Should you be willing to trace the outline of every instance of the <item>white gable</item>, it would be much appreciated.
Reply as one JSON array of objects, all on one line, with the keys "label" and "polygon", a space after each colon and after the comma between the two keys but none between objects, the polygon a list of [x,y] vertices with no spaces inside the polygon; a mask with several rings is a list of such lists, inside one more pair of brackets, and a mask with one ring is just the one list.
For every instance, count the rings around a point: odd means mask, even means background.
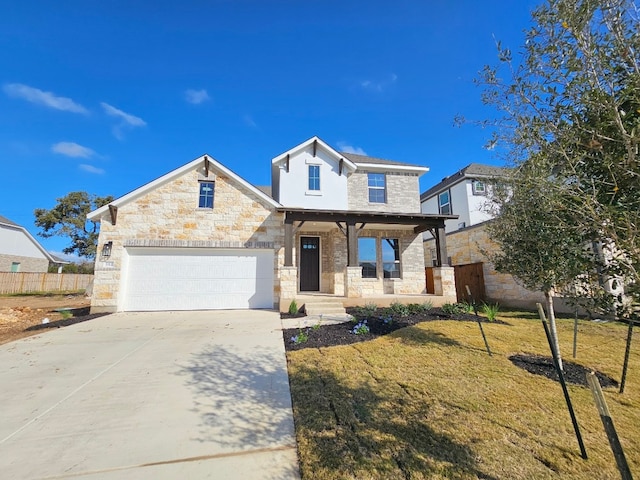
[{"label": "white gable", "polygon": [[[294,208],[348,210],[347,177],[357,169],[356,165],[347,159],[317,137],[313,137],[307,141],[278,156],[272,160],[272,182],[274,198],[284,206]],[[319,187],[316,183],[315,188],[310,188],[309,178],[311,170],[319,175]]]}]

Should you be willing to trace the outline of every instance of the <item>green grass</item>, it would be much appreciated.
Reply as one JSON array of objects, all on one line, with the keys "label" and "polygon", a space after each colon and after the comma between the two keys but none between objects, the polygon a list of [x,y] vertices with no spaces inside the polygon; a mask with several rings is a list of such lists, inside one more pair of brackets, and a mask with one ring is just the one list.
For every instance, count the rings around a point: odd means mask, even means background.
[{"label": "green grass", "polygon": [[[569,389],[589,457],[582,460],[559,384],[516,367],[506,358],[513,353],[549,354],[541,322],[507,317],[501,312],[499,317],[509,325],[485,324],[484,329],[494,355],[488,357],[477,325],[472,322],[437,321],[406,328],[369,342],[320,349],[308,349],[287,353],[302,479],[472,479],[476,478],[493,479],[616,479],[620,477],[590,392],[587,388],[569,385]],[[564,359],[597,369],[619,381],[625,345],[626,325],[580,322],[578,359],[571,358],[573,321],[559,319],[558,328]],[[614,389],[605,389],[605,396],[632,471],[640,472],[640,358],[637,337],[633,346],[625,392],[622,396]]]}]

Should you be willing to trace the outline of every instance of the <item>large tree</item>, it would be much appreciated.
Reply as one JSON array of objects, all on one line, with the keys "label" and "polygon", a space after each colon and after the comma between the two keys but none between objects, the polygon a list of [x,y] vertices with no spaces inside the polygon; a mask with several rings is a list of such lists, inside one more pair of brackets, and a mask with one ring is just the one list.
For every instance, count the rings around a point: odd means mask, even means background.
[{"label": "large tree", "polygon": [[637,3],[631,0],[547,0],[532,13],[533,25],[526,33],[525,43],[518,55],[498,44],[499,62],[498,67],[485,67],[479,81],[484,86],[483,101],[498,110],[498,117],[485,123],[495,127],[492,143],[497,143],[521,175],[528,175],[537,169],[518,168],[542,159],[552,165],[548,173],[552,179],[540,193],[548,199],[560,199],[564,208],[547,211],[549,221],[555,223],[559,236],[588,240],[599,246],[605,261],[603,265],[593,264],[605,275],[620,278],[624,284],[628,302],[618,302],[624,315],[637,308],[640,301],[640,26]]},{"label": "large tree", "polygon": [[81,191],[77,192],[71,192],[63,197],[56,199],[56,204],[51,210],[41,209],[35,209],[35,225],[43,230],[37,234],[45,238],[56,236],[69,237],[71,244],[64,248],[63,252],[69,254],[76,254],[80,257],[95,258],[99,229],[97,222],[87,220],[86,215],[93,210],[112,201],[113,196],[101,197]]}]

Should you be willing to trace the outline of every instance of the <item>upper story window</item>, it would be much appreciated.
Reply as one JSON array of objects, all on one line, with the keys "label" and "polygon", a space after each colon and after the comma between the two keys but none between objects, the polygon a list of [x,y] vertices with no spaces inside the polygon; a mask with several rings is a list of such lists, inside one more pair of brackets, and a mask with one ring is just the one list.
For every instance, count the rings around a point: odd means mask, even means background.
[{"label": "upper story window", "polygon": [[20,266],[21,266],[20,262],[12,262],[11,268],[11,272],[16,273],[20,271]]},{"label": "upper story window", "polygon": [[472,191],[473,195],[484,195],[486,192],[486,185],[483,181],[475,180],[473,181],[472,182]]},{"label": "upper story window", "polygon": [[369,237],[358,238],[358,256],[359,266],[362,267],[362,278],[377,278],[377,262],[376,239]]},{"label": "upper story window", "polygon": [[199,183],[200,187],[199,196],[199,208],[213,208],[214,198],[214,189],[216,183],[212,182],[203,181]]},{"label": "upper story window", "polygon": [[384,173],[368,173],[368,180],[369,202],[372,203],[386,203],[386,181]]},{"label": "upper story window", "polygon": [[439,213],[442,215],[450,215],[452,212],[450,198],[450,191],[446,190],[438,195]]},{"label": "upper story window", "polygon": [[308,165],[308,191],[320,191],[320,165]]}]

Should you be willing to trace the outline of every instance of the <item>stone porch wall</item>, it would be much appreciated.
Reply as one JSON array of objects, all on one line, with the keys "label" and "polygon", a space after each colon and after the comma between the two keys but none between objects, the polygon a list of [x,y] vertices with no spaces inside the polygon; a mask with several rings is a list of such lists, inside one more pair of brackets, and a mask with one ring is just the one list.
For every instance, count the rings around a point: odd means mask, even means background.
[{"label": "stone porch wall", "polygon": [[[96,261],[95,280],[91,311],[113,311],[117,309],[121,277],[122,262],[125,243],[138,243],[145,240],[157,241],[161,240],[174,241],[178,244],[198,241],[203,243],[198,246],[245,245],[254,247],[262,245],[275,249],[274,268],[274,308],[280,298],[279,267],[284,264],[283,215],[276,212],[258,196],[240,186],[233,180],[215,171],[210,171],[208,177],[204,177],[204,168],[198,168],[153,190],[118,209],[116,225],[112,225],[108,213],[102,220]],[[215,181],[214,209],[198,208],[199,190],[199,180]],[[102,246],[109,241],[113,242],[112,254],[108,259],[100,256]]]}]

